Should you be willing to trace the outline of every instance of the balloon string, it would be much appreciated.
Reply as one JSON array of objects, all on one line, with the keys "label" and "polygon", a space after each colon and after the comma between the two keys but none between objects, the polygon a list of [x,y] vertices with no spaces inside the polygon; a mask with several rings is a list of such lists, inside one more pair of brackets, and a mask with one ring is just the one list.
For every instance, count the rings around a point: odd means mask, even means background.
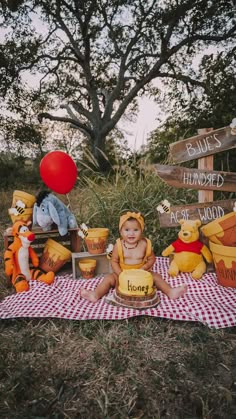
[{"label": "balloon string", "polygon": [[70,203],[70,201],[69,194],[66,194],[67,199],[68,203],[67,207],[71,210],[72,213],[71,201]]}]

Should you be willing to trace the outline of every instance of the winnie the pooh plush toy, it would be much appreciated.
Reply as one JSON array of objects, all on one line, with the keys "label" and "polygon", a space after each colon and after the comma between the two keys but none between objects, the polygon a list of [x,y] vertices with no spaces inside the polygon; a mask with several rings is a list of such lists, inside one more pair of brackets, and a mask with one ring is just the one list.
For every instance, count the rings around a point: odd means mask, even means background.
[{"label": "winnie the pooh plush toy", "polygon": [[201,220],[185,220],[183,219],[179,221],[181,228],[178,234],[178,239],[172,243],[172,244],[162,251],[162,256],[168,256],[173,253],[173,259],[170,264],[168,272],[170,276],[176,276],[180,272],[191,273],[193,279],[200,279],[206,271],[206,265],[204,257],[208,263],[212,263],[212,256],[207,246],[202,243],[199,239],[199,228],[201,225]]}]

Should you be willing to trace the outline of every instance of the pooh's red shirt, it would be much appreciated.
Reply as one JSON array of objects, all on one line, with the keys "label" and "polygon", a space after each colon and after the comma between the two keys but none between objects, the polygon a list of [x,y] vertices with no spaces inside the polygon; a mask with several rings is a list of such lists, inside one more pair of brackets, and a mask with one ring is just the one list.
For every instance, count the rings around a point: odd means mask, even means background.
[{"label": "pooh's red shirt", "polygon": [[172,245],[174,248],[176,253],[183,252],[181,251],[191,252],[199,254],[201,254],[202,246],[203,248],[204,244],[198,240],[195,241],[190,243],[186,243],[181,240],[182,239],[178,239],[172,243]]}]

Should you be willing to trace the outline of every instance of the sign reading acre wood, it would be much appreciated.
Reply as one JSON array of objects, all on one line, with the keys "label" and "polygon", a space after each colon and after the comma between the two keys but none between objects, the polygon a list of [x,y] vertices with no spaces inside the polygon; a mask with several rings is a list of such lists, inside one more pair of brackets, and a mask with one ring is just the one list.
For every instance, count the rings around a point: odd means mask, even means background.
[{"label": "sign reading acre wood", "polygon": [[231,212],[236,209],[236,203],[234,199],[230,200],[226,200],[216,201],[209,203],[205,203],[193,204],[182,206],[173,206],[170,208],[170,212],[161,214],[159,215],[160,221],[160,227],[175,227],[179,226],[179,221],[182,219],[188,220],[193,219],[201,219],[202,224],[206,224]]},{"label": "sign reading acre wood", "polygon": [[[221,191],[236,192],[236,172],[226,172],[210,170],[193,169],[177,166],[160,165],[156,164],[154,168],[160,178],[168,184],[174,187],[202,190],[216,190]],[[173,162],[180,163],[201,158],[231,149],[236,148],[236,135],[232,134],[230,127],[226,127],[180,141],[170,145],[170,155]],[[171,207],[168,213],[163,212],[159,214],[160,224],[161,227],[176,227],[181,218],[188,219],[194,219],[198,218],[205,224],[230,212],[235,208],[233,199],[223,201],[200,203],[189,205]]]}]

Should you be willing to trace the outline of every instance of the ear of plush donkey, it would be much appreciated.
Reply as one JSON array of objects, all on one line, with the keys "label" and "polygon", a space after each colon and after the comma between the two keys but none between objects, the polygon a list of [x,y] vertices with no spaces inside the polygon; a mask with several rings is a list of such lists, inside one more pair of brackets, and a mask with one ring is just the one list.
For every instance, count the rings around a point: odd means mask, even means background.
[{"label": "ear of plush donkey", "polygon": [[38,224],[37,221],[37,204],[34,204],[33,211],[33,225],[37,225]]},{"label": "ear of plush donkey", "polygon": [[48,207],[49,213],[53,221],[56,225],[60,225],[60,219],[57,211],[54,205],[50,202],[48,202]]}]

